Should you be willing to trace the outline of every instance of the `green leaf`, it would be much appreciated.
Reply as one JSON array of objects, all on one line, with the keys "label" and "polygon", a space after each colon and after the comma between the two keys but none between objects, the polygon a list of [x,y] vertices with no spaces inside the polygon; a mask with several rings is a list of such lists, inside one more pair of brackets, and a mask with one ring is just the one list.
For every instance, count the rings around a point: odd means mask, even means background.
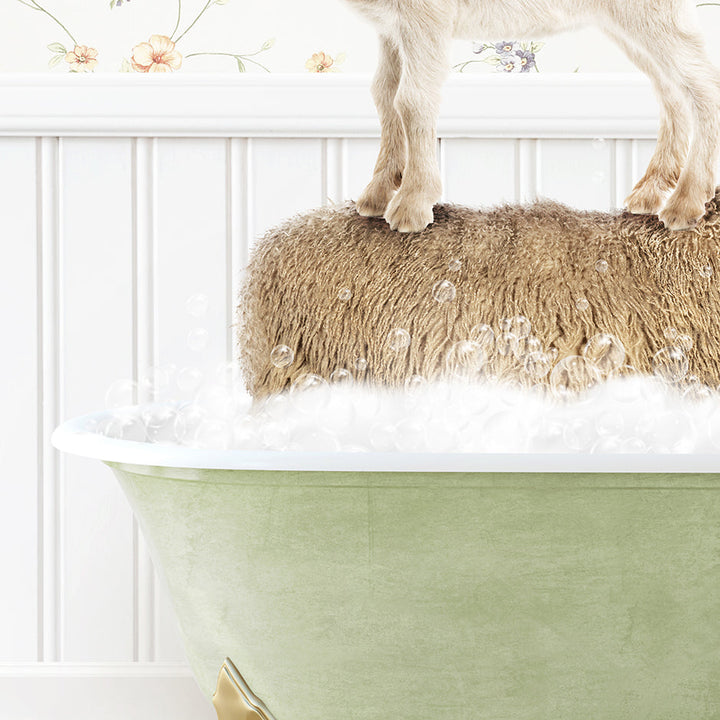
[{"label": "green leaf", "polygon": [[53,68],[57,66],[63,59],[64,56],[61,54],[57,54],[52,56],[48,62],[48,66],[49,68]]},{"label": "green leaf", "polygon": [[235,56],[236,62],[237,60],[238,71],[241,72],[246,72],[246,68],[243,62],[239,56]]},{"label": "green leaf", "polygon": [[261,50],[267,50],[273,47],[275,43],[275,38],[271,38],[267,40],[266,40],[261,47]]},{"label": "green leaf", "polygon": [[66,48],[59,42],[55,42],[48,45],[47,47],[51,52],[55,53],[59,53],[66,54],[67,52]]}]

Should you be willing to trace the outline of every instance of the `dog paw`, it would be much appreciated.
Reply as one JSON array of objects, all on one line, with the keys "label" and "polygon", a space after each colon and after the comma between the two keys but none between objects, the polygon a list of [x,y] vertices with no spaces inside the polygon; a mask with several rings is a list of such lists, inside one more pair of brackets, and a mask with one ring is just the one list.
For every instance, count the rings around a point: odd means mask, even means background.
[{"label": "dog paw", "polygon": [[404,193],[401,188],[395,195],[390,202],[384,215],[385,219],[393,230],[403,233],[423,231],[433,220],[433,202],[418,194]]},{"label": "dog paw", "polygon": [[382,176],[379,175],[374,177],[361,194],[356,204],[357,211],[361,216],[370,217],[383,217],[387,207],[395,192],[396,188],[393,182]]},{"label": "dog paw", "polygon": [[638,183],[628,197],[625,202],[626,207],[629,212],[635,214],[644,214],[657,215],[660,211],[663,205],[665,194],[657,184],[650,182]]},{"label": "dog paw", "polygon": [[670,198],[664,208],[660,213],[659,218],[668,230],[673,231],[689,230],[695,227],[699,221],[705,214],[705,199],[702,197],[683,195],[675,192]]}]

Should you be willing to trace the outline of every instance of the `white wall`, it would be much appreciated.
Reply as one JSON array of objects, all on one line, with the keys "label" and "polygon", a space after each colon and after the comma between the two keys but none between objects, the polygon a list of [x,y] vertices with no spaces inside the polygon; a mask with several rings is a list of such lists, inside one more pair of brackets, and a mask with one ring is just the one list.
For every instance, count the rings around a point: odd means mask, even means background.
[{"label": "white wall", "polygon": [[[243,54],[255,52],[270,38],[276,39],[273,48],[254,57],[273,72],[306,73],[305,62],[314,53],[324,51],[337,60],[334,69],[343,72],[372,72],[376,57],[376,31],[358,15],[345,0],[222,0],[214,2],[178,44],[178,49],[184,56],[199,52],[229,52]],[[47,46],[58,42],[70,50],[76,41],[99,50],[96,72],[118,72],[131,56],[133,47],[155,33],[172,36],[179,8],[181,20],[175,40],[205,7],[207,0],[127,0],[113,9],[109,0],[31,0],[48,12],[33,10],[20,0],[5,0],[0,6],[0,72],[37,72],[68,73],[69,65],[62,61],[51,70],[48,65],[54,54]],[[632,68],[620,50],[597,30],[585,29],[548,38],[505,38],[483,37],[479,28],[477,41],[499,41],[511,39],[545,41],[546,45],[536,56],[541,73],[583,72],[626,72]],[[228,56],[204,55],[185,59],[179,72],[237,72],[235,61]],[[713,60],[720,65],[720,45],[716,42],[720,29],[720,7],[709,5],[697,9]],[[453,47],[452,62],[457,63],[473,58],[471,42],[458,42]],[[481,64],[470,67],[469,71],[490,72],[490,65]],[[247,61],[248,72],[265,72]],[[700,0],[686,0],[690,7]]]},{"label": "white wall", "polygon": [[[213,715],[189,677],[170,605],[156,577],[131,512],[109,470],[97,462],[59,455],[48,445],[51,431],[63,419],[102,407],[105,390],[117,377],[140,377],[148,366],[167,361],[186,366],[199,362],[184,340],[196,321],[185,312],[184,300],[195,291],[208,295],[211,307],[205,323],[211,339],[202,363],[233,357],[233,300],[252,239],[286,216],[324,203],[356,197],[370,176],[378,145],[377,122],[369,99],[368,78],[296,79],[209,78],[202,82],[162,77],[149,88],[118,78],[57,80],[9,77],[0,80],[0,400],[0,578],[0,720],[151,717],[196,720]],[[477,206],[547,195],[584,208],[616,208],[643,170],[654,146],[655,105],[645,81],[631,76],[583,78],[576,75],[551,79],[458,78],[446,89],[439,154],[447,199]]]}]

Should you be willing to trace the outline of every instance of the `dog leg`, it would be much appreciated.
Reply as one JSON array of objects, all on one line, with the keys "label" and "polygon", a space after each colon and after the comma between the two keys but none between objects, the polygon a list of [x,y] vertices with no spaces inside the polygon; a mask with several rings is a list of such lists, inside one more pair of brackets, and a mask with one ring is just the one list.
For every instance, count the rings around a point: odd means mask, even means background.
[{"label": "dog leg", "polygon": [[628,211],[635,214],[658,214],[662,208],[668,192],[676,186],[688,153],[692,116],[687,99],[683,92],[667,79],[663,68],[656,58],[635,45],[619,33],[609,30],[608,34],[616,41],[635,65],[649,76],[652,81],[657,98],[661,106],[661,118],[656,148],[645,173],[625,201]]},{"label": "dog leg", "polygon": [[402,73],[394,104],[401,118],[407,145],[407,159],[400,187],[386,209],[385,218],[392,229],[402,232],[420,232],[433,221],[432,207],[441,197],[441,182],[437,159],[436,127],[439,111],[442,84],[449,71],[448,48],[452,34],[452,17],[440,7],[434,14],[427,8],[421,22],[412,17],[399,18],[396,34],[402,60]]},{"label": "dog leg", "polygon": [[394,106],[395,98],[400,80],[402,66],[399,52],[397,47],[390,38],[380,35],[380,55],[372,86],[372,93],[381,123],[381,142],[379,154],[372,179],[357,201],[357,212],[364,216],[382,217],[395,191],[400,185],[406,156],[405,137],[400,116]]},{"label": "dog leg", "polygon": [[672,17],[660,23],[636,23],[633,35],[646,51],[654,54],[663,64],[667,78],[683,91],[692,110],[693,122],[693,136],[688,155],[674,192],[658,216],[669,230],[684,230],[692,228],[704,216],[706,203],[715,195],[715,174],[720,138],[720,79],[717,71],[708,59],[702,35],[679,17]]}]

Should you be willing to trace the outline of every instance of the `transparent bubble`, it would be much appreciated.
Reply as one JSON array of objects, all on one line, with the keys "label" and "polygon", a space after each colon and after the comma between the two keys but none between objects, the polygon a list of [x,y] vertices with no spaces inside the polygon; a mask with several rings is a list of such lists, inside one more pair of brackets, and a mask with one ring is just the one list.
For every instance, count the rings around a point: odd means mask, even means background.
[{"label": "transparent bubble", "polygon": [[534,380],[538,380],[546,376],[552,368],[552,362],[549,356],[543,352],[532,352],[525,358],[524,367],[527,374]]},{"label": "transparent bubble", "polygon": [[682,349],[676,346],[670,346],[661,349],[654,355],[652,363],[654,374],[666,382],[673,383],[681,381],[687,375],[689,367],[689,362],[685,354]]},{"label": "transparent bubble", "polygon": [[231,447],[233,436],[233,429],[231,424],[225,420],[212,418],[204,419],[196,428],[193,436],[192,443],[193,447],[219,449],[225,449]]},{"label": "transparent bubble", "polygon": [[186,309],[189,315],[193,317],[202,317],[206,314],[209,307],[209,299],[205,294],[197,292],[191,295],[186,299],[185,304]]},{"label": "transparent bubble", "polygon": [[387,422],[382,422],[372,425],[369,431],[369,438],[372,449],[378,452],[390,452],[396,449],[395,442],[395,425]]},{"label": "transparent bubble", "polygon": [[169,389],[171,382],[171,374],[169,368],[160,366],[154,366],[146,370],[141,377],[140,382],[140,387],[144,396],[153,399],[158,399],[163,393]]},{"label": "transparent bubble", "polygon": [[470,340],[476,342],[488,353],[494,348],[495,336],[493,329],[488,324],[480,324],[473,327],[470,332]]},{"label": "transparent bubble", "polygon": [[577,310],[582,312],[588,309],[590,304],[588,300],[584,297],[580,297],[576,299],[575,304]]},{"label": "transparent bubble", "polygon": [[106,391],[105,398],[105,408],[112,409],[132,405],[137,402],[137,396],[138,386],[136,382],[130,379],[118,379],[113,382]]},{"label": "transparent bubble", "polygon": [[427,382],[426,378],[421,375],[416,374],[406,379],[404,384],[406,392],[410,394],[416,394],[422,390],[427,387]]},{"label": "transparent bubble", "polygon": [[699,402],[711,399],[713,398],[715,394],[711,388],[704,384],[699,382],[692,382],[685,390],[683,393],[683,398],[693,402]]},{"label": "transparent bubble", "polygon": [[596,151],[604,151],[607,146],[607,142],[605,138],[594,138],[592,141],[592,149]]},{"label": "transparent bubble", "polygon": [[314,414],[320,411],[329,402],[330,396],[330,388],[329,384],[325,379],[318,375],[310,373],[306,373],[299,376],[293,383],[290,390],[293,403],[295,408],[306,414]]},{"label": "transparent bubble", "polygon": [[139,416],[134,413],[126,413],[123,412],[115,414],[106,420],[98,430],[107,437],[128,441],[141,442],[145,442],[147,438],[144,424]]},{"label": "transparent bubble", "polygon": [[271,352],[270,356],[271,362],[276,368],[283,368],[287,367],[293,363],[295,356],[294,351],[287,345],[282,344],[274,347]]},{"label": "transparent bubble", "polygon": [[482,368],[486,361],[486,355],[479,343],[467,340],[463,340],[453,344],[447,354],[446,359],[446,365],[452,374],[471,375],[476,373]]},{"label": "transparent bubble", "polygon": [[176,376],[176,384],[179,390],[184,393],[193,393],[201,386],[204,377],[202,371],[194,367],[186,367],[180,369]]},{"label": "transparent bubble", "polygon": [[209,332],[204,328],[199,327],[190,330],[187,336],[187,343],[189,348],[194,351],[199,352],[204,350],[207,348],[209,341]]},{"label": "transparent bubble", "polygon": [[390,331],[387,337],[387,342],[392,351],[398,352],[409,347],[411,340],[411,336],[407,330],[400,328],[395,328]]},{"label": "transparent bubble", "polygon": [[174,426],[175,436],[178,442],[184,445],[190,444],[194,438],[195,432],[200,423],[207,418],[207,411],[203,408],[194,404],[190,404],[182,407],[177,410],[174,422]]},{"label": "transparent bubble", "polygon": [[260,429],[260,436],[262,444],[265,449],[283,450],[287,447],[290,437],[290,427],[288,423],[283,421],[271,421],[263,424]]},{"label": "transparent bubble", "polygon": [[608,270],[609,266],[607,261],[603,260],[598,260],[595,265],[595,270],[601,274],[605,274]]},{"label": "transparent bubble", "polygon": [[345,385],[353,383],[353,378],[352,373],[348,370],[344,368],[337,368],[330,374],[330,382],[337,385]]},{"label": "transparent bubble", "polygon": [[249,449],[256,448],[258,443],[257,428],[257,422],[252,416],[244,416],[239,418],[235,418],[232,424],[232,448]]},{"label": "transparent bubble", "polygon": [[237,361],[231,361],[219,363],[215,370],[216,379],[219,384],[229,388],[235,388],[241,385],[243,381],[241,364]]},{"label": "transparent bubble", "polygon": [[228,390],[225,386],[218,384],[210,384],[201,387],[195,395],[195,403],[205,409],[209,415],[213,417],[227,419],[233,416],[236,410],[236,404],[235,397]]},{"label": "transparent bubble", "polygon": [[679,334],[676,328],[672,327],[669,327],[664,330],[664,335],[665,339],[674,344]]},{"label": "transparent bubble", "polygon": [[683,352],[688,353],[692,350],[694,343],[693,338],[686,334],[677,335],[673,344],[681,349]]},{"label": "transparent bubble", "polygon": [[350,288],[344,287],[338,291],[338,299],[343,302],[349,301],[352,297],[352,292]]},{"label": "transparent bubble", "polygon": [[553,363],[557,360],[559,354],[559,350],[555,347],[551,347],[548,351],[548,354],[550,358]]},{"label": "transparent bubble", "polygon": [[708,264],[701,267],[699,271],[700,275],[705,278],[709,278],[712,277],[714,270],[712,265]]},{"label": "transparent bubble", "polygon": [[598,433],[603,436],[617,436],[621,435],[624,429],[625,422],[622,414],[613,410],[609,410],[598,415],[595,422],[595,426]]},{"label": "transparent bubble", "polygon": [[543,347],[541,342],[537,337],[530,335],[522,340],[519,345],[519,356],[524,357],[530,354],[539,353],[543,351]]},{"label": "transparent bubble", "polygon": [[720,450],[720,408],[716,408],[710,415],[708,419],[707,426],[708,437],[715,448]]},{"label": "transparent bubble", "polygon": [[355,358],[354,363],[355,369],[360,372],[366,371],[368,365],[367,361],[364,357],[360,357]]},{"label": "transparent bubble", "polygon": [[432,293],[435,300],[440,303],[450,302],[454,300],[456,296],[456,288],[454,284],[447,280],[443,280],[434,284]]},{"label": "transparent bubble", "polygon": [[525,316],[519,315],[510,319],[509,326],[507,329],[508,332],[514,335],[519,339],[523,339],[529,336],[532,328],[530,321]]},{"label": "transparent bubble", "polygon": [[340,450],[340,444],[337,438],[332,432],[325,428],[309,427],[305,426],[297,429],[292,435],[292,442],[297,444],[302,451],[319,452],[334,452]]},{"label": "transparent bubble", "polygon": [[454,259],[449,262],[448,267],[449,271],[454,272],[459,272],[462,268],[462,260],[458,259]]},{"label": "transparent bubble", "polygon": [[417,452],[422,450],[424,445],[424,423],[412,417],[408,417],[400,421],[395,428],[395,443],[396,449],[402,452]]},{"label": "transparent bubble", "polygon": [[518,338],[514,333],[508,332],[501,332],[496,339],[495,347],[498,354],[502,356],[509,356],[517,353],[519,346],[519,342]]},{"label": "transparent bubble", "polygon": [[583,348],[582,352],[585,357],[594,364],[601,373],[608,374],[622,367],[625,359],[625,351],[624,347],[617,337],[609,334],[602,333],[591,337],[587,344]]},{"label": "transparent bubble", "polygon": [[171,403],[157,403],[144,406],[141,413],[141,418],[145,425],[147,438],[150,442],[157,443],[171,443],[175,441],[175,423],[177,412],[175,405]]},{"label": "transparent bubble", "polygon": [[586,358],[581,356],[569,356],[560,361],[553,370],[550,377],[551,390],[556,397],[566,399],[591,388],[597,384],[601,378],[600,372],[594,364]]}]

